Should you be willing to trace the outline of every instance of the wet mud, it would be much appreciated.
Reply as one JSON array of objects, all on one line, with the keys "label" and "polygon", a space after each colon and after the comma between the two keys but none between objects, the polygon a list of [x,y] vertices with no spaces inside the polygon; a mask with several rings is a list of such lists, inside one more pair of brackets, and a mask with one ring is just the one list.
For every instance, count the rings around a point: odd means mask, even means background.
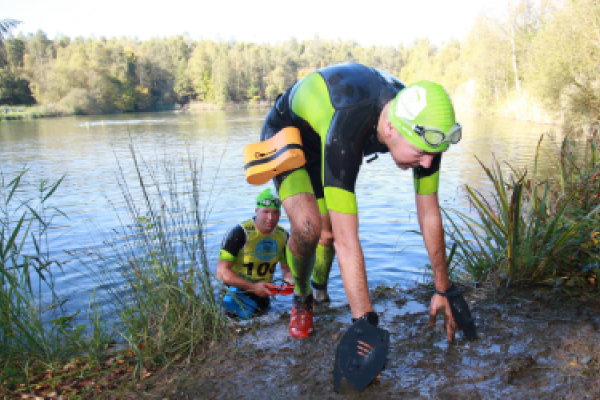
[{"label": "wet mud", "polygon": [[469,342],[459,332],[452,344],[447,343],[442,321],[438,320],[435,327],[429,328],[428,306],[432,291],[422,287],[409,290],[387,289],[371,293],[380,319],[380,326],[391,332],[390,349],[386,366],[379,380],[370,385],[362,394],[342,395],[333,392],[333,368],[336,346],[349,326],[350,314],[348,307],[334,308],[321,307],[315,310],[316,333],[307,340],[290,339],[287,330],[290,315],[266,316],[248,325],[240,325],[238,337],[229,342],[216,344],[214,355],[199,365],[191,365],[186,370],[164,375],[145,387],[145,393],[161,398],[178,399],[355,399],[587,399],[600,399],[600,302],[592,300],[577,300],[563,294],[541,289],[531,289],[498,293],[475,289],[464,294],[476,319],[478,340]]}]

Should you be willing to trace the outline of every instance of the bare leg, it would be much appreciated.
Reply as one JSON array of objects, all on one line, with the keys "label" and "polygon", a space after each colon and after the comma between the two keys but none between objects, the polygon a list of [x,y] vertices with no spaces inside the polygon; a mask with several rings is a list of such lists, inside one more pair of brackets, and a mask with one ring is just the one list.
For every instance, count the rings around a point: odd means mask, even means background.
[{"label": "bare leg", "polygon": [[313,194],[305,193],[301,193],[288,197],[283,202],[283,206],[290,221],[291,229],[291,234],[288,244],[288,264],[293,274],[296,286],[296,293],[302,296],[306,296],[311,292],[310,285],[310,279],[312,272],[314,255],[321,231],[321,221],[318,207],[316,199]]}]

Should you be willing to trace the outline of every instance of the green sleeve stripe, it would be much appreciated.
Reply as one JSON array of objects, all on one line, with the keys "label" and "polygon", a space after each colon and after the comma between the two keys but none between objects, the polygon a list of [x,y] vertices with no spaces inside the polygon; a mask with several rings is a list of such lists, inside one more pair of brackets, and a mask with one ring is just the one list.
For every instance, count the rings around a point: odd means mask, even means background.
[{"label": "green sleeve stripe", "polygon": [[218,259],[221,260],[226,261],[235,262],[237,257],[228,252],[227,250],[221,249],[219,253],[219,255]]},{"label": "green sleeve stripe", "polygon": [[321,75],[317,71],[306,77],[298,86],[293,95],[291,107],[294,113],[309,123],[316,132],[323,138],[325,138],[335,110],[331,103],[327,86]]},{"label": "green sleeve stripe", "polygon": [[437,192],[439,185],[439,170],[433,174],[429,176],[418,179],[416,178],[414,179],[415,191],[418,194],[422,195],[431,194]]},{"label": "green sleeve stripe", "polygon": [[279,189],[279,195],[282,202],[287,198],[296,194],[303,193],[309,193],[314,194],[314,193],[308,172],[304,168],[300,168],[290,173],[283,181]]},{"label": "green sleeve stripe", "polygon": [[318,206],[320,214],[328,214],[327,204],[324,198],[319,198],[321,199],[317,199]]},{"label": "green sleeve stripe", "polygon": [[337,212],[357,215],[357,204],[355,194],[340,188],[332,187],[325,187],[324,190],[325,198],[329,209]]}]

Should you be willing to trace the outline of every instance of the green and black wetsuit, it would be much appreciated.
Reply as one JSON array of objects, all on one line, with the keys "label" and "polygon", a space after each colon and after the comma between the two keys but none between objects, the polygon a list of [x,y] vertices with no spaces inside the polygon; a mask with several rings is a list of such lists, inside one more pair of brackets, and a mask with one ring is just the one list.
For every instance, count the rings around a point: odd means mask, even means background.
[{"label": "green and black wetsuit", "polygon": [[[299,193],[313,193],[316,197],[321,214],[328,214],[329,210],[350,214],[357,214],[357,205],[355,193],[355,185],[363,158],[376,153],[384,153],[390,150],[377,139],[377,126],[382,110],[406,85],[386,72],[355,63],[346,63],[331,66],[315,71],[294,85],[279,97],[265,120],[261,134],[261,140],[267,140],[285,127],[293,126],[300,130],[307,162],[304,167],[281,174],[273,180],[282,200]],[[316,260],[312,277],[312,287],[325,290],[334,255],[333,247],[319,244],[316,249]],[[430,168],[418,168],[414,170],[415,191],[420,194],[429,194],[437,191],[441,158],[441,152],[433,160]],[[301,294],[309,291],[304,275],[313,269],[309,259],[299,259],[288,253],[288,263],[295,277],[303,282],[296,282]]]},{"label": "green and black wetsuit", "polygon": [[[298,193],[314,193],[318,200],[320,212],[325,214],[330,210],[345,213],[357,214],[355,184],[363,158],[376,153],[389,152],[388,148],[378,141],[376,129],[382,109],[405,85],[388,73],[356,63],[347,63],[331,66],[318,70],[298,82],[278,98],[275,105],[268,115],[262,129],[261,140],[267,140],[286,126],[294,126],[300,130],[307,162],[304,168],[308,173],[310,182],[294,171],[285,173],[274,180],[281,200]],[[441,158],[441,153],[434,158],[430,168],[418,168],[414,170],[416,193],[425,194],[436,192],[438,187],[438,175]]]}]

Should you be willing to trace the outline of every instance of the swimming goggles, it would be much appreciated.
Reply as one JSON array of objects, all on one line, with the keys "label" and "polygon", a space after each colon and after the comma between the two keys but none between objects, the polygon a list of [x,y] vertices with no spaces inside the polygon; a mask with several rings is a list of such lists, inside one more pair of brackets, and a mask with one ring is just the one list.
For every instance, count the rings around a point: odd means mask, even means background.
[{"label": "swimming goggles", "polygon": [[257,202],[257,205],[261,205],[265,207],[275,206],[275,207],[279,208],[281,205],[281,201],[278,199],[264,199],[262,200]]},{"label": "swimming goggles", "polygon": [[419,125],[411,125],[412,130],[416,133],[429,145],[433,147],[437,147],[444,142],[448,142],[452,144],[457,144],[460,140],[462,136],[462,127],[460,123],[456,123],[450,130],[447,135],[438,128]]}]

